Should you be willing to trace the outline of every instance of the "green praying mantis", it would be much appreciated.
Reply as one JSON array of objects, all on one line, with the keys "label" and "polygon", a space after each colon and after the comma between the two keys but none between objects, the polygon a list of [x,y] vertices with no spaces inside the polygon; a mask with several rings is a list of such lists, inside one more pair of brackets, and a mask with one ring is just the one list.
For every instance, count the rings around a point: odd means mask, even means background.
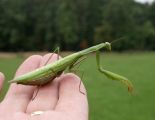
[{"label": "green praying mantis", "polygon": [[33,71],[20,76],[14,78],[14,79],[8,82],[13,83],[14,83],[26,85],[35,85],[37,86],[44,85],[55,79],[56,77],[60,76],[62,72],[66,70],[67,68],[71,69],[78,63],[80,59],[84,57],[88,54],[94,52],[96,52],[96,58],[98,69],[99,71],[109,78],[113,80],[116,80],[121,82],[127,86],[128,87],[128,91],[131,92],[133,88],[133,86],[130,80],[127,79],[127,78],[102,68],[100,62],[100,54],[99,50],[105,48],[109,50],[111,50],[111,45],[109,42],[105,42],[91,47],[78,52],[72,54],[60,59],[55,62],[44,66]]}]

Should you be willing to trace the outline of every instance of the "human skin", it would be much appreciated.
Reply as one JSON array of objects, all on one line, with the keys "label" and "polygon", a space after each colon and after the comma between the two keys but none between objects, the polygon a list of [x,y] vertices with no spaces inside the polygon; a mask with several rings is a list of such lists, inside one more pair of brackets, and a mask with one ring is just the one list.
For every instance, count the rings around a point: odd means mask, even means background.
[{"label": "human skin", "polygon": [[[11,84],[9,89],[5,97],[1,103],[0,104],[0,120],[88,120],[88,104],[86,91],[84,86],[82,82],[80,89],[81,91],[85,93],[85,94],[80,93],[79,90],[80,78],[74,74],[70,73],[67,73],[62,75],[54,80],[48,84],[40,87],[38,92],[37,95],[33,101],[32,99],[35,94],[37,89],[36,86],[28,86],[16,84],[15,83]],[[35,55],[31,56],[23,62],[17,70],[15,76],[15,77],[31,71],[44,65],[48,59],[51,55],[52,54],[47,54],[43,56],[37,55]],[[4,79],[5,79],[4,75],[0,72],[0,91],[3,86]],[[57,56],[55,53],[51,59],[50,59],[48,63],[51,63],[57,60]],[[31,116],[36,111],[43,111],[43,114]]]}]

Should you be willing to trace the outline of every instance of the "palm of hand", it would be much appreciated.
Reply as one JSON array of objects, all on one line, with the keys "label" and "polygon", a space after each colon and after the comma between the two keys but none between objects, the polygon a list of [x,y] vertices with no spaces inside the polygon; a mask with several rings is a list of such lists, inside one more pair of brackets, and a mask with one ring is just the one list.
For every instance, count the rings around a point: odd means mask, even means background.
[{"label": "palm of hand", "polygon": [[[34,100],[32,102],[32,98],[35,93],[36,87],[32,86],[26,86],[22,85],[12,84],[11,85],[4,99],[0,104],[0,119],[7,120],[61,120],[87,120],[88,118],[88,106],[87,99],[86,95],[81,94],[78,89],[80,81],[78,77],[73,74],[65,74],[67,75],[63,75],[56,79],[52,82],[40,88],[38,93]],[[18,69],[16,73],[16,76],[18,76],[25,73],[33,70],[44,65],[48,59],[51,54],[48,54],[44,56],[35,55],[28,58]],[[2,85],[4,79],[4,76],[0,73],[0,87],[1,89]],[[56,60],[57,56],[58,55],[54,55],[50,60],[49,62],[53,62]],[[36,115],[38,114],[33,115],[31,114],[35,112],[36,111],[41,111],[44,113],[43,114]],[[81,88],[84,92],[85,90],[83,84]]]}]

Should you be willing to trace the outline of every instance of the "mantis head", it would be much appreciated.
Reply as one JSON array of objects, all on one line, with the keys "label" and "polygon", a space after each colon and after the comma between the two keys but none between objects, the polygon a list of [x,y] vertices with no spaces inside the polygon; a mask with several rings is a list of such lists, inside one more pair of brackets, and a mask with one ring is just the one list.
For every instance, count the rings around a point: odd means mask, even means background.
[{"label": "mantis head", "polygon": [[106,48],[111,51],[111,43],[107,42],[105,42]]}]

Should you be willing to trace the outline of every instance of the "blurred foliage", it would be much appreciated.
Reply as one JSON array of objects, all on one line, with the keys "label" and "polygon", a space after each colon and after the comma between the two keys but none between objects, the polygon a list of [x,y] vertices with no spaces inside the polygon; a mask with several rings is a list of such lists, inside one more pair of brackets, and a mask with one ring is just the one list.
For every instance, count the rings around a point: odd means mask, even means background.
[{"label": "blurred foliage", "polygon": [[0,51],[25,51],[48,50],[52,50],[53,47],[60,46],[62,50],[77,50],[86,48],[95,44],[107,41],[111,42],[112,41],[119,38],[124,37],[124,40],[122,40],[113,45],[114,50],[120,51],[127,50],[155,50],[155,2],[152,4],[142,4],[138,3],[133,0],[83,0],[85,1],[78,0],[74,1],[70,0],[1,0],[0,3]]}]

